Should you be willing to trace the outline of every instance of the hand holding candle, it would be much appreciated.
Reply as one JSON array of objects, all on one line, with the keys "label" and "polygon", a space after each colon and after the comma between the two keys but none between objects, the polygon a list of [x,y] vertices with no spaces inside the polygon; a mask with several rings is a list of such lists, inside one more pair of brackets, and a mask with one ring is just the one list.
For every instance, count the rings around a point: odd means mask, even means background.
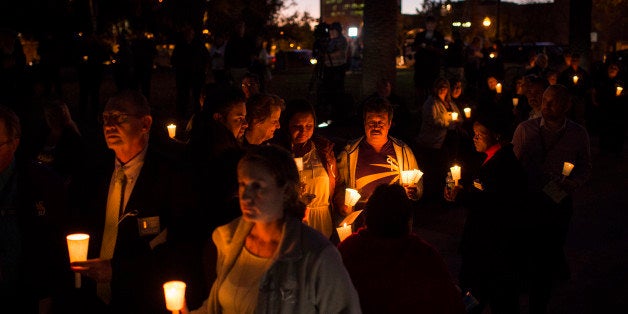
[{"label": "hand holding candle", "polygon": [[512,103],[514,107],[517,107],[518,106],[519,98],[512,98]]},{"label": "hand holding candle", "polygon": [[174,124],[170,124],[166,126],[168,131],[169,137],[174,139],[176,135],[176,125]]},{"label": "hand holding candle", "polygon": [[459,181],[461,177],[461,167],[457,165],[455,165],[450,168],[452,178],[454,181],[454,185],[457,186]]},{"label": "hand holding candle", "polygon": [[184,307],[185,299],[185,294],[186,284],[181,281],[170,281],[163,284],[164,293],[166,302],[166,308],[176,314]]},{"label": "hand holding candle", "polygon": [[467,119],[470,118],[471,118],[471,108],[467,107],[463,109],[465,116]]},{"label": "hand holding candle", "polygon": [[[89,243],[89,234],[71,234],[66,237],[69,255],[70,262],[81,261],[87,260],[88,247]],[[75,288],[81,288],[81,274],[75,272]]]},{"label": "hand holding candle", "polygon": [[341,242],[349,236],[352,232],[351,225],[349,224],[344,223],[344,225],[336,228],[339,236],[340,242]]},{"label": "hand holding candle", "polygon": [[295,163],[299,172],[302,171],[303,171],[303,158],[301,157],[298,157],[294,158]]},{"label": "hand holding candle", "polygon": [[575,74],[572,78],[574,85],[578,83],[579,77],[576,75]]},{"label": "hand holding candle", "polygon": [[458,113],[456,112],[452,112],[451,115],[452,121],[457,121],[458,117]]},{"label": "hand holding candle", "polygon": [[501,94],[502,92],[502,85],[501,83],[497,83],[495,87],[496,91],[496,93]]},{"label": "hand holding candle", "polygon": [[412,169],[414,170],[407,170],[401,171],[401,184],[405,186],[406,185],[411,185],[415,184],[419,181],[423,174],[424,173],[417,169]]},{"label": "hand holding candle", "polygon": [[355,205],[360,198],[361,196],[357,190],[349,188],[347,188],[345,192],[345,205],[350,206],[350,207],[355,206]]},{"label": "hand holding candle", "polygon": [[620,96],[622,94],[623,88],[622,86],[617,86],[616,89],[616,96]]},{"label": "hand holding candle", "polygon": [[562,171],[562,175],[565,177],[569,176],[571,172],[575,165],[569,162],[564,162]]}]

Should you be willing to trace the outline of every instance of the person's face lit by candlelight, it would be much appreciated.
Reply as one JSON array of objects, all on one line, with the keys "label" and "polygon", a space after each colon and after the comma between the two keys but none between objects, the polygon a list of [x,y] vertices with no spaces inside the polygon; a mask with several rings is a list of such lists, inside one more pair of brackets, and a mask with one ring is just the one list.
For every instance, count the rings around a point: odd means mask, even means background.
[{"label": "person's face lit by candlelight", "polygon": [[243,219],[253,222],[260,222],[267,223],[276,221],[282,219],[284,214],[283,203],[285,186],[279,186],[270,172],[264,167],[252,161],[242,160],[238,166],[239,195],[240,203]]},{"label": "person's face lit by candlelight", "polygon": [[265,94],[257,94],[247,100],[246,110],[248,125],[245,134],[246,140],[251,144],[258,145],[274,137],[274,134],[276,130],[280,129],[280,117],[282,112],[285,108],[285,104],[282,98],[275,95]]},{"label": "person's face lit by candlelight", "polygon": [[365,132],[366,138],[369,143],[377,141],[387,141],[388,133],[390,129],[391,125],[390,120],[387,113],[379,112],[367,112],[365,118]]},{"label": "person's face lit by candlelight", "polygon": [[494,135],[490,130],[483,125],[477,122],[475,122],[473,126],[474,135],[473,140],[476,151],[482,153],[487,151],[491,147],[497,143],[496,137]]},{"label": "person's face lit by candlelight", "polygon": [[289,130],[291,138],[293,144],[303,144],[311,138],[313,134],[315,125],[314,118],[311,113],[296,113],[290,118],[289,125]]},{"label": "person's face lit by candlelight", "polygon": [[612,64],[610,65],[609,65],[607,70],[608,78],[612,79],[616,78],[619,72],[619,68],[616,64]]},{"label": "person's face lit by candlelight", "polygon": [[241,139],[244,135],[245,131],[248,126],[246,119],[246,106],[244,102],[238,102],[229,108],[226,115],[218,113],[214,113],[214,119],[218,121],[224,125],[237,139]]},{"label": "person's face lit by candlelight", "polygon": [[496,78],[492,76],[487,78],[487,83],[489,90],[496,90],[496,87],[498,82]]},{"label": "person's face lit by candlelight", "polygon": [[457,82],[453,85],[451,95],[452,99],[457,99],[461,96],[462,92],[462,82]]}]

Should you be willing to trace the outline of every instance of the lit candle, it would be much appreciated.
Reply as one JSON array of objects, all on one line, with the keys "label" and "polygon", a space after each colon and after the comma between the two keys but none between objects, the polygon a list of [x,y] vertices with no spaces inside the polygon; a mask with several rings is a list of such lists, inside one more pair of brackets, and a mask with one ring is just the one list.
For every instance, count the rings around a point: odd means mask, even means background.
[{"label": "lit candle", "polygon": [[519,99],[517,98],[512,98],[512,103],[514,107],[517,107]]},{"label": "lit candle", "polygon": [[[71,234],[66,237],[69,255],[70,262],[79,261],[85,261],[87,258],[89,239],[89,234],[82,234]],[[81,273],[75,273],[75,288],[81,288]]]},{"label": "lit candle", "polygon": [[339,227],[336,228],[341,242],[349,236],[352,232],[351,225],[349,224],[344,223],[343,226]]},{"label": "lit candle", "polygon": [[454,183],[457,187],[459,181],[461,177],[461,167],[457,165],[455,165],[450,168],[450,169],[452,176],[453,181],[454,179]]},{"label": "lit candle", "polygon": [[575,165],[569,162],[564,162],[562,171],[562,175],[565,177],[569,176],[571,172]]},{"label": "lit candle", "polygon": [[354,206],[360,198],[361,196],[357,190],[349,188],[346,188],[345,197],[345,205],[350,206]]},{"label": "lit candle", "polygon": [[466,118],[470,118],[471,116],[471,108],[467,107],[463,109],[464,113]]},{"label": "lit candle", "polygon": [[576,75],[575,74],[572,78],[574,84],[577,84],[579,79],[580,78]]},{"label": "lit candle", "polygon": [[166,126],[168,127],[167,128],[168,132],[170,138],[175,138],[176,134],[176,125],[174,124],[170,124]]},{"label": "lit candle", "polygon": [[497,83],[495,87],[496,88],[496,92],[499,94],[500,93],[502,93],[502,85],[501,83]]},{"label": "lit candle", "polygon": [[623,87],[619,86],[617,86],[616,89],[616,96],[620,96],[623,90]]},{"label": "lit candle", "polygon": [[301,157],[298,157],[294,158],[295,163],[297,167],[298,171],[303,171],[303,158]]},{"label": "lit candle", "polygon": [[417,169],[412,169],[414,170],[407,170],[401,171],[401,184],[404,185],[408,185],[415,184],[419,181],[423,174],[424,173]]},{"label": "lit candle", "polygon": [[452,112],[451,115],[452,121],[456,121],[458,117],[458,113],[456,112]]},{"label": "lit candle", "polygon": [[170,281],[163,284],[164,293],[165,297],[166,304],[166,308],[171,311],[175,314],[179,312],[184,306],[185,300],[185,294],[186,284],[181,281]]}]

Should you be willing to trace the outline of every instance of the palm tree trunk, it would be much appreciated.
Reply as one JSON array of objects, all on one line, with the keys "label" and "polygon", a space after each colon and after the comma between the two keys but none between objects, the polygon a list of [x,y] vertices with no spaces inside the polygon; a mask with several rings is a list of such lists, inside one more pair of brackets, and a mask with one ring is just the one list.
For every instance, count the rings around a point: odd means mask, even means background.
[{"label": "palm tree trunk", "polygon": [[398,52],[397,45],[397,26],[400,16],[400,0],[365,0],[363,36],[364,40],[362,82],[364,94],[367,95],[375,91],[377,83],[382,78],[388,79],[394,85],[396,74],[396,57]]}]

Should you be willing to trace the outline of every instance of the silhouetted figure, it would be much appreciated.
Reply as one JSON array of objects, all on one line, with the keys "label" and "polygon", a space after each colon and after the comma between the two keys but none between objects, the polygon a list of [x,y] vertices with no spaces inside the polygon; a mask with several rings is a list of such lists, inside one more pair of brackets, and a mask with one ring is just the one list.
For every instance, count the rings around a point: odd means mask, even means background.
[{"label": "silhouetted figure", "polygon": [[151,92],[151,82],[153,73],[154,61],[157,54],[156,43],[155,43],[153,34],[145,32],[137,35],[131,42],[131,49],[133,57],[134,73],[133,81],[131,83],[134,88],[139,89],[146,98],[150,100]]},{"label": "silhouetted figure", "polygon": [[97,125],[97,118],[98,114],[101,110],[100,99],[100,90],[102,82],[104,78],[105,61],[109,60],[110,52],[108,48],[97,34],[84,35],[79,38],[78,57],[79,58],[77,66],[79,79],[79,118],[84,126],[91,129]]},{"label": "silhouetted figure", "polygon": [[440,74],[442,59],[444,52],[444,38],[441,32],[436,29],[437,23],[434,16],[428,16],[425,21],[425,30],[417,34],[414,40],[412,48],[415,52],[414,77],[414,82],[416,90],[416,96],[415,103],[416,107],[415,111],[417,115],[421,116],[421,107],[427,98],[434,83]]},{"label": "silhouetted figure", "polygon": [[199,111],[199,99],[202,87],[204,84],[209,62],[209,52],[201,40],[196,34],[194,29],[190,26],[185,26],[181,32],[181,36],[175,45],[171,59],[171,63],[175,71],[176,86],[177,92],[176,111],[178,119],[185,120],[194,112]]}]

